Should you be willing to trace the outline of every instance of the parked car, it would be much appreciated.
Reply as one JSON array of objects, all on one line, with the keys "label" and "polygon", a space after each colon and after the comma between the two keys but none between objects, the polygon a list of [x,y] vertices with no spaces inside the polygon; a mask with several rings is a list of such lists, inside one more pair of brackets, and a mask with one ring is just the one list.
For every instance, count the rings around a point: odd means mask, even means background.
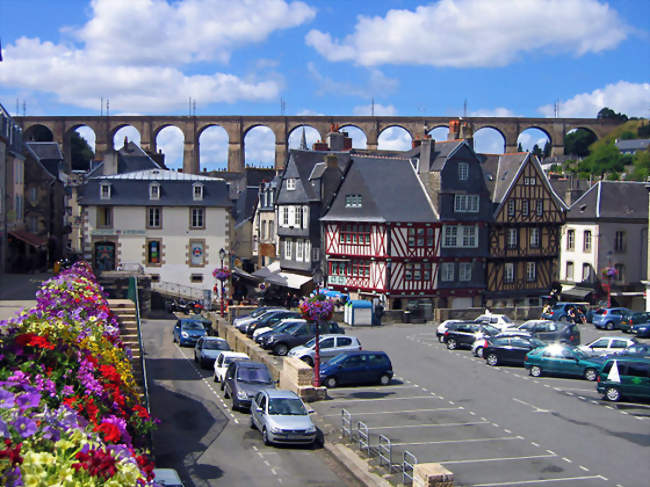
[{"label": "parked car", "polygon": [[289,329],[294,327],[300,323],[307,322],[303,319],[286,319],[272,325],[267,331],[263,331],[256,336],[255,335],[260,329],[256,330],[254,333],[254,338],[255,342],[261,345],[270,334],[277,332],[282,332]]},{"label": "parked car", "polygon": [[[650,312],[635,312],[637,313],[632,313],[625,319],[621,321],[620,328],[623,331],[627,333],[634,333],[638,336],[644,337],[645,336],[650,336]],[[641,334],[639,334],[639,330],[641,330]]]},{"label": "parked car", "polygon": [[306,322],[306,320],[301,318],[286,318],[276,322],[272,323],[267,326],[261,327],[257,327],[253,333],[252,338],[257,341],[257,337],[269,331],[275,330],[283,324],[301,322]]},{"label": "parked car", "polygon": [[444,334],[450,324],[461,323],[466,321],[467,320],[454,319],[450,319],[444,321],[437,327],[436,334],[438,341],[442,343],[444,340]]},{"label": "parked car", "polygon": [[577,348],[589,355],[603,355],[615,353],[618,353],[638,343],[636,339],[619,336],[607,336],[598,338],[587,344],[581,345]]},{"label": "parked car", "polygon": [[615,402],[624,397],[650,399],[650,359],[646,358],[638,358],[627,357],[623,358],[610,358],[604,364],[598,375],[597,381],[597,391],[603,395],[603,398]]},{"label": "parked car", "polygon": [[570,308],[575,308],[586,320],[588,311],[587,307],[584,303],[562,302],[557,302],[552,306],[550,310],[541,314],[541,318],[544,320],[560,321],[562,320],[567,321],[571,321],[569,314]]},{"label": "parked car", "polygon": [[227,351],[231,350],[230,346],[224,338],[205,336],[199,338],[196,343],[194,349],[194,361],[199,364],[201,368],[206,368],[214,363],[219,354],[223,351]]},{"label": "parked car", "polygon": [[312,444],[316,441],[317,431],[309,415],[314,411],[306,408],[302,400],[292,391],[272,389],[266,389],[257,393],[253,399],[251,406],[250,427],[258,430],[262,433],[263,442],[267,445],[278,443],[297,444]]},{"label": "parked car", "polygon": [[190,310],[190,303],[182,298],[178,298],[176,299],[166,300],[166,310],[171,313],[178,312],[186,314],[189,314]]},{"label": "parked car", "polygon": [[481,324],[469,322],[462,322],[449,325],[444,335],[444,341],[450,351],[459,348],[471,348],[476,339],[497,335],[501,330],[491,325]]},{"label": "parked car", "polygon": [[650,344],[646,343],[638,343],[623,350],[616,354],[618,356],[638,356],[643,357],[650,358]]},{"label": "parked car", "polygon": [[301,318],[301,314],[295,311],[283,310],[275,310],[264,315],[260,318],[249,323],[243,327],[243,330],[247,336],[252,338],[254,331],[259,328],[270,326],[285,319],[296,318]]},{"label": "parked car", "polygon": [[261,317],[266,313],[273,311],[287,309],[282,307],[276,306],[265,306],[258,308],[249,314],[233,319],[233,326],[239,330],[242,331],[241,329],[244,325]]},{"label": "parked car", "polygon": [[180,346],[194,346],[199,338],[207,335],[205,328],[198,320],[182,318],[177,321],[173,329],[173,341],[178,342]]},{"label": "parked car", "polygon": [[650,338],[650,323],[641,323],[639,324],[634,324],[632,328],[632,333],[636,335],[638,337],[646,338]]},{"label": "parked car", "polygon": [[486,313],[477,317],[474,322],[486,323],[491,325],[497,328],[503,332],[506,328],[514,326],[514,322],[505,314],[498,314]]},{"label": "parked car", "polygon": [[498,337],[488,342],[483,351],[483,355],[488,365],[493,366],[504,364],[523,365],[527,353],[539,347],[543,347],[547,344],[534,337],[513,336],[505,337]]},{"label": "parked car", "polygon": [[224,397],[232,400],[232,410],[249,408],[253,397],[263,389],[270,388],[274,388],[275,384],[269,371],[265,364],[259,362],[245,361],[232,362],[226,371],[224,379]]},{"label": "parked car", "polygon": [[153,470],[154,480],[155,484],[164,487],[184,487],[184,484],[182,482],[178,473],[175,469],[167,468],[154,468]]},{"label": "parked car", "polygon": [[333,388],[339,385],[350,385],[355,384],[378,383],[382,385],[389,384],[393,376],[393,371],[391,362],[387,354],[382,351],[359,351],[355,352],[343,352],[321,366],[320,371],[320,379],[322,384],[329,388]]},{"label": "parked car", "polygon": [[596,328],[611,330],[621,328],[621,322],[626,319],[632,313],[628,308],[618,307],[613,307],[611,308],[601,308],[593,312],[592,322]]},{"label": "parked car", "polygon": [[558,375],[581,377],[591,381],[596,380],[597,374],[605,360],[604,358],[589,356],[582,351],[572,346],[555,343],[539,348],[537,348],[527,353],[524,362],[524,367],[529,370],[529,374],[534,377],[538,377],[543,374]]},{"label": "parked car", "polygon": [[527,332],[532,336],[545,342],[557,342],[568,343],[572,345],[579,345],[581,337],[580,330],[576,324],[566,321],[547,320],[531,320],[527,321],[522,324],[515,327],[516,329]]},{"label": "parked car", "polygon": [[229,365],[233,362],[239,360],[250,360],[249,356],[245,353],[241,352],[225,351],[220,353],[215,361],[213,368],[214,372],[214,382],[221,382],[223,385],[223,380],[226,371]]},{"label": "parked car", "polygon": [[[357,351],[362,349],[361,344],[357,337],[342,335],[333,335],[327,334],[319,337],[319,354],[321,358],[321,363],[326,361],[343,352],[350,351]],[[312,366],[314,365],[316,337],[314,337],[305,344],[292,348],[287,355],[298,358]]]},{"label": "parked car", "polygon": [[476,339],[472,345],[472,354],[477,357],[482,358],[484,357],[484,348],[487,347],[490,342],[499,338],[505,338],[518,337],[531,338],[532,336],[531,334],[525,331],[521,331],[516,328],[509,328],[505,331],[501,332],[496,335],[492,336],[485,337],[481,336]]},{"label": "parked car", "polygon": [[[301,323],[297,323],[293,326],[281,332],[273,332],[267,336],[261,344],[262,348],[267,350],[271,350],[274,354],[282,356],[286,355],[291,348],[304,344],[313,338],[316,333],[316,327],[314,323],[306,322]],[[326,334],[344,334],[343,330],[336,322],[325,322],[319,324],[319,333]]]}]

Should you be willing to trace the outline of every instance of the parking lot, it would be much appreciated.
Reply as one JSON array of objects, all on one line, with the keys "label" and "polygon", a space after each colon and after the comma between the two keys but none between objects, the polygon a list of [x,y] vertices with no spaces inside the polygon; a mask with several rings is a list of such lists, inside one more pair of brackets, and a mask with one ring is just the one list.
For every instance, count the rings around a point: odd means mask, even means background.
[{"label": "parking lot", "polygon": [[[405,451],[407,472],[409,463],[439,462],[455,473],[456,485],[475,486],[541,485],[576,486],[644,486],[650,473],[647,460],[650,454],[650,403],[610,403],[601,400],[592,381],[554,377],[533,378],[521,367],[490,367],[466,350],[450,351],[435,338],[435,329],[430,326],[395,325],[379,329],[349,329],[347,334],[359,336],[365,349],[384,349],[391,357],[396,375],[390,386],[350,387],[329,390],[330,400],[313,404],[319,417],[333,426],[349,425],[351,440],[364,457],[370,455],[372,464],[393,483],[401,483]],[[599,336],[621,333],[596,330],[590,325],[582,325],[582,344]]]}]

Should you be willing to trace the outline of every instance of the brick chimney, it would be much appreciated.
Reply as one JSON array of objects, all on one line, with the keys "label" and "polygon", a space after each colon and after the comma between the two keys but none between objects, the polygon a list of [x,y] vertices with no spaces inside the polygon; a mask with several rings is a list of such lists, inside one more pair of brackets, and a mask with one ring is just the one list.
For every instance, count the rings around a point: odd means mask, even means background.
[{"label": "brick chimney", "polygon": [[327,167],[330,168],[338,168],[338,159],[336,155],[332,154],[327,154],[325,158],[325,162]]},{"label": "brick chimney", "polygon": [[460,120],[456,119],[454,119],[449,121],[449,127],[448,140],[455,140],[459,138],[460,136],[460,124],[461,126]]},{"label": "brick chimney", "polygon": [[117,174],[118,170],[118,155],[116,151],[111,148],[104,153],[102,173],[105,176]]}]

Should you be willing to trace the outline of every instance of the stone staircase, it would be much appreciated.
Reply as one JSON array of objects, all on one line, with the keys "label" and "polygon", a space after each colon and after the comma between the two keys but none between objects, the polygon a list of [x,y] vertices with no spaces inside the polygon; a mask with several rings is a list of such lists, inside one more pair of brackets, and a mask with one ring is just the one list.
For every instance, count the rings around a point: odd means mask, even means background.
[{"label": "stone staircase", "polygon": [[132,351],[132,357],[131,362],[133,373],[138,389],[138,394],[144,401],[144,378],[141,361],[142,352],[138,337],[138,328],[136,310],[134,302],[128,299],[109,299],[108,304],[118,320],[120,327],[120,334],[123,341]]}]

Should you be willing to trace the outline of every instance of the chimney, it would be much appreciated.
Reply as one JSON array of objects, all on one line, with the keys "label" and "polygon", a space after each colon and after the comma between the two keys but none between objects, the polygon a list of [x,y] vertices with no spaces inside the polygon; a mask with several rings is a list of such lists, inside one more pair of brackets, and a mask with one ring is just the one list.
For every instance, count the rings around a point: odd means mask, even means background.
[{"label": "chimney", "polygon": [[327,167],[330,168],[338,168],[338,159],[336,155],[332,154],[327,154],[325,158],[325,162]]},{"label": "chimney", "polygon": [[449,127],[448,140],[455,140],[459,138],[460,134],[460,120],[456,119],[449,121]]},{"label": "chimney", "polygon": [[345,135],[337,131],[329,132],[327,137],[328,141],[329,150],[334,151],[344,151],[344,143]]},{"label": "chimney", "polygon": [[118,173],[118,155],[116,151],[111,148],[104,153],[102,174],[106,176],[110,175],[114,175]]},{"label": "chimney", "polygon": [[420,139],[420,153],[419,160],[418,172],[421,173],[429,172],[430,163],[432,154],[434,150],[435,144],[435,140],[430,138]]},{"label": "chimney", "polygon": [[473,150],[473,131],[471,126],[469,122],[465,121],[461,124],[460,129],[460,137],[461,139],[465,139]]},{"label": "chimney", "polygon": [[125,134],[123,148],[126,150],[128,146],[128,138]]}]

